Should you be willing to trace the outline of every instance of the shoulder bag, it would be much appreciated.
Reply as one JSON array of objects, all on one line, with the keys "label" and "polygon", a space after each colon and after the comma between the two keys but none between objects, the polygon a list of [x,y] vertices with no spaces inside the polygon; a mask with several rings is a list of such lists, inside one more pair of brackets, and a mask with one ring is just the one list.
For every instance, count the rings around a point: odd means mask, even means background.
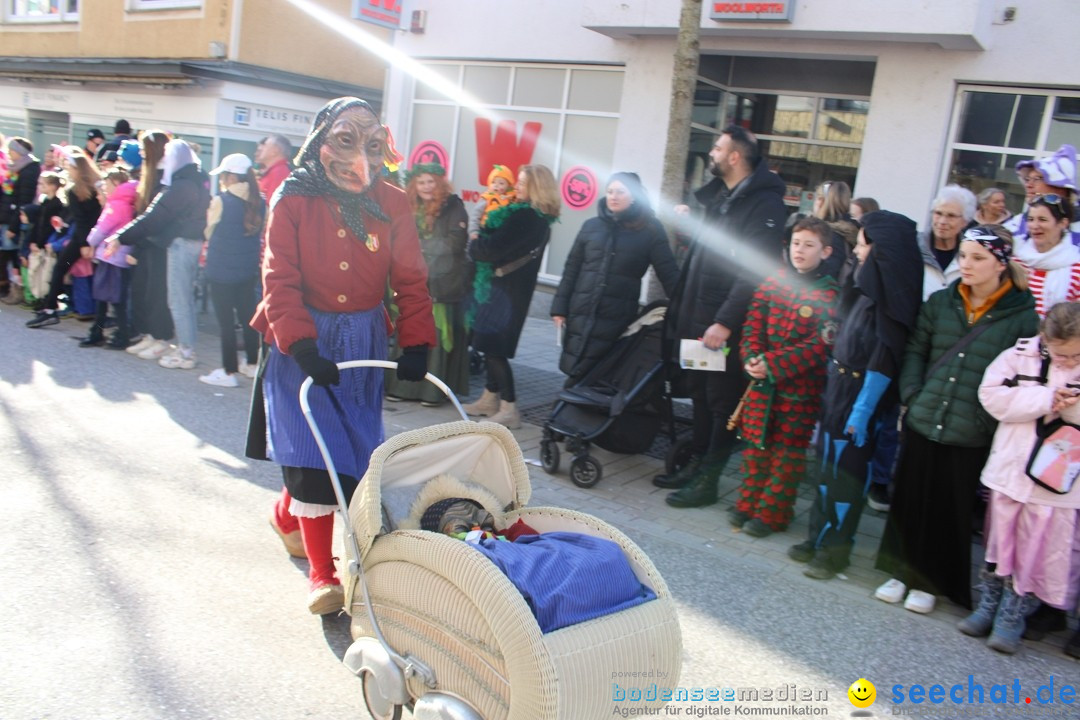
[{"label": "shoulder bag", "polygon": [[[1067,422],[1060,417],[1047,423],[1040,417],[1036,422],[1036,439],[1024,471],[1032,481],[1050,492],[1061,495],[1068,494],[1073,488],[1080,473],[1080,426]],[[1050,359],[1048,355],[1043,359],[1039,380],[1040,384],[1046,385],[1049,369]]]}]

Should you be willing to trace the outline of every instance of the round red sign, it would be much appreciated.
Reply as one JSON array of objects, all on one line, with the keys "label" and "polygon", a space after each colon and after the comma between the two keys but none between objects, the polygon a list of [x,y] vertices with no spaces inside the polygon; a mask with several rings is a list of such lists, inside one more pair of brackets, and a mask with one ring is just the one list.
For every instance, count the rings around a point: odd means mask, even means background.
[{"label": "round red sign", "polygon": [[432,140],[427,140],[421,142],[414,147],[409,157],[409,168],[413,167],[419,164],[425,164],[436,163],[440,165],[444,168],[449,169],[449,159],[447,151],[439,142]]},{"label": "round red sign", "polygon": [[562,198],[567,205],[576,210],[590,206],[596,198],[598,184],[595,174],[586,166],[574,166],[564,173],[561,184]]}]

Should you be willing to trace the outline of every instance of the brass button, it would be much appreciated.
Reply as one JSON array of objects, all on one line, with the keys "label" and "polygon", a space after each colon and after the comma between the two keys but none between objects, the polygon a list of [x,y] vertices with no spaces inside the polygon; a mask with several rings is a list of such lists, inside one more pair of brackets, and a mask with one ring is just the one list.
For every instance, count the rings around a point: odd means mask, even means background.
[{"label": "brass button", "polygon": [[339,229],[337,232],[338,237],[341,238],[345,238],[346,236],[346,230],[344,229]]},{"label": "brass button", "polygon": [[339,294],[341,295],[338,295],[337,299],[339,303],[343,304],[345,303],[347,299],[345,295],[343,294]]},{"label": "brass button", "polygon": [[339,264],[339,268],[343,271],[345,271],[349,269],[349,265],[347,261],[343,261]]}]

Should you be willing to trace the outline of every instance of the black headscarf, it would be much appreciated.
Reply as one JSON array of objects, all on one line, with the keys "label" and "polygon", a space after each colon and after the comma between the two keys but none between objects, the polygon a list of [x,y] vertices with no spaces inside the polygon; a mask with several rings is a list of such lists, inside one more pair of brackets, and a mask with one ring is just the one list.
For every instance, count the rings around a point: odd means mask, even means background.
[{"label": "black headscarf", "polygon": [[388,217],[370,194],[370,190],[379,179],[373,172],[371,184],[361,193],[352,193],[342,190],[328,179],[320,158],[320,152],[330,128],[343,111],[354,108],[366,109],[378,120],[377,115],[367,102],[355,97],[340,97],[326,104],[316,115],[308,137],[294,159],[295,168],[281,185],[280,196],[330,196],[338,201],[345,223],[361,243],[367,239],[362,213],[366,212],[381,221],[388,222]]},{"label": "black headscarf", "polygon": [[923,264],[918,244],[915,221],[898,213],[881,210],[864,215],[862,219],[863,231],[872,249],[863,265],[856,274],[855,283],[860,292],[874,301],[878,318],[877,327],[878,340],[889,348],[898,363],[902,358],[908,332],[914,326],[922,300]]}]

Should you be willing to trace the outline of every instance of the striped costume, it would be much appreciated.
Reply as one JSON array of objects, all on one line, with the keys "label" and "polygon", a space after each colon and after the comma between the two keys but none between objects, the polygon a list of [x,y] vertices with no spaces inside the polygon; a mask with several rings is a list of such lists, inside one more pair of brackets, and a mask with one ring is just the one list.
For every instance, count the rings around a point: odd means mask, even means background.
[{"label": "striped costume", "polygon": [[825,385],[825,366],[836,327],[834,305],[838,287],[831,276],[816,277],[795,275],[782,270],[778,275],[766,279],[755,291],[743,326],[740,352],[745,362],[759,356],[766,362],[768,377],[753,383],[747,393],[739,421],[740,436],[749,444],[743,455],[743,483],[739,489],[735,509],[739,512],[760,520],[773,530],[782,531],[789,525],[798,488],[806,469],[806,454],[820,407],[820,399]]}]

